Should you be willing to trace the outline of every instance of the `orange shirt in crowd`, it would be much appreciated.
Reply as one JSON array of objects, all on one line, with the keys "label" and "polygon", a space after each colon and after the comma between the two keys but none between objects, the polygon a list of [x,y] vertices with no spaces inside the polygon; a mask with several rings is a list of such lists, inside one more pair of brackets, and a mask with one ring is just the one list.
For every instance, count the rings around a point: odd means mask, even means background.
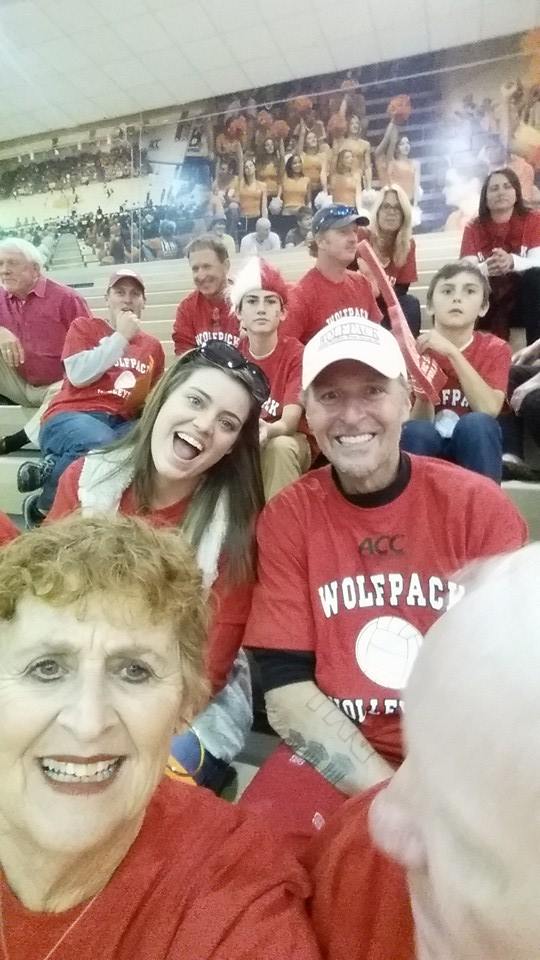
[{"label": "orange shirt in crowd", "polygon": [[513,170],[518,178],[521,186],[523,198],[528,204],[534,200],[535,177],[535,171],[532,165],[520,156],[513,154],[507,166]]},{"label": "orange shirt in crowd", "polygon": [[326,278],[316,266],[305,274],[292,289],[289,300],[286,317],[281,329],[281,335],[296,338],[305,344],[317,332],[325,326],[329,318],[339,319],[334,315],[341,311],[346,316],[346,311],[352,309],[364,312],[366,318],[380,323],[382,315],[376,303],[369,281],[359,274],[346,271],[342,280],[336,283]]},{"label": "orange shirt in crowd", "polygon": [[175,354],[182,355],[187,351],[199,346],[212,339],[222,340],[232,346],[237,347],[239,342],[239,331],[238,320],[235,314],[231,312],[230,303],[224,297],[210,300],[198,291],[194,291],[178,304],[172,335],[174,346]]},{"label": "orange shirt in crowd", "polygon": [[324,161],[324,155],[320,153],[309,154],[304,152],[301,155],[304,173],[308,178],[313,189],[314,188],[321,189],[321,173]]},{"label": "orange shirt in crowd", "polygon": [[266,185],[267,195],[269,199],[277,195],[279,187],[279,167],[275,160],[268,160],[257,164],[256,169],[256,173],[257,179]]},{"label": "orange shirt in crowd", "polygon": [[329,180],[329,192],[333,198],[333,202],[355,207],[356,203],[357,189],[359,185],[357,177],[352,173],[344,174],[336,172],[332,174]]},{"label": "orange shirt in crowd", "polygon": [[[218,576],[212,587],[212,596],[215,607],[209,635],[208,670],[214,694],[223,688],[243,639],[244,630],[250,610],[253,585],[249,582],[231,586],[228,582],[224,562],[220,561]],[[80,458],[70,465],[61,477],[53,505],[48,515],[48,522],[56,521],[80,508],[79,493],[79,481],[85,458]],[[155,526],[179,526],[189,504],[189,497],[168,507],[145,514],[145,518]],[[127,517],[139,514],[132,487],[127,487],[120,500],[119,511]]]},{"label": "orange shirt in crowd", "polygon": [[305,175],[300,177],[295,177],[291,178],[284,175],[282,182],[282,191],[281,198],[283,202],[283,214],[296,213],[299,208],[306,205],[310,186],[309,178]]},{"label": "orange shirt in crowd", "polygon": [[260,217],[262,209],[262,199],[266,189],[265,183],[256,180],[249,184],[246,181],[242,180],[239,187],[239,198],[241,215],[245,217]]},{"label": "orange shirt in crowd", "polygon": [[306,874],[281,843],[274,842],[263,822],[206,791],[164,779],[152,798],[139,835],[103,891],[99,894],[81,923],[74,924],[81,911],[80,906],[60,913],[37,913],[25,908],[1,879],[1,889],[5,935],[10,960],[25,960],[48,955],[73,923],[61,949],[62,960],[132,960],[282,960],[318,960],[320,955],[307,917],[305,903],[310,887]]},{"label": "orange shirt in crowd", "polygon": [[353,960],[361,957],[365,960],[415,960],[414,926],[405,872],[376,849],[371,839],[368,826],[368,814],[373,798],[382,789],[379,785],[348,800],[330,819],[327,825],[312,841],[306,857],[306,865],[311,875],[314,888],[310,911],[312,923],[324,957],[334,960]]},{"label": "orange shirt in crowd", "polygon": [[410,202],[413,203],[414,201],[416,174],[416,168],[413,161],[406,159],[396,159],[389,161],[387,168],[387,178],[388,184],[396,184],[402,187]]}]

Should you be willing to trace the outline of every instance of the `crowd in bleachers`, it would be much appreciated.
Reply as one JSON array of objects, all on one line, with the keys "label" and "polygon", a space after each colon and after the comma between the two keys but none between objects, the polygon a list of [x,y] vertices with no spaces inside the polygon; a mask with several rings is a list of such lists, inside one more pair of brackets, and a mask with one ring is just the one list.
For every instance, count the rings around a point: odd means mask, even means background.
[{"label": "crowd in bleachers", "polygon": [[[324,203],[313,214],[301,189],[298,227],[292,227],[284,204],[275,216],[286,231],[300,228],[300,221],[312,218],[305,234],[315,265],[290,289],[277,269],[251,255],[230,278],[230,254],[222,232],[193,237],[186,248],[195,290],[178,305],[172,333],[177,360],[164,372],[163,346],[141,328],[147,298],[144,280],[125,257],[116,262],[106,288],[107,317],[93,317],[85,302],[72,290],[43,275],[40,253],[20,238],[0,241],[0,393],[38,411],[25,428],[0,439],[0,453],[9,455],[37,438],[41,459],[27,459],[18,467],[27,528],[42,528],[21,537],[6,523],[1,554],[0,633],[5,618],[31,666],[8,664],[12,684],[20,684],[19,696],[7,695],[0,738],[18,737],[20,710],[46,682],[53,705],[51,729],[37,747],[39,831],[32,822],[17,831],[57,852],[48,818],[49,789],[62,804],[62,831],[67,831],[71,851],[98,854],[120,823],[133,822],[138,844],[152,844],[152,864],[178,828],[173,782],[152,793],[165,765],[170,780],[185,779],[220,793],[252,724],[251,675],[259,677],[269,721],[282,742],[254,778],[232,815],[206,793],[193,813],[185,786],[182,816],[198,857],[207,841],[211,878],[198,877],[181,908],[133,863],[133,838],[115,848],[114,863],[142,882],[130,885],[125,914],[109,905],[119,897],[110,870],[93,887],[83,876],[74,894],[61,857],[56,857],[56,911],[103,909],[106,927],[133,937],[124,956],[171,959],[170,942],[189,955],[318,958],[312,926],[328,958],[341,959],[366,947],[339,875],[359,874],[358,892],[370,886],[362,861],[341,842],[351,823],[364,830],[363,843],[380,889],[394,889],[391,909],[386,894],[370,894],[369,910],[392,917],[367,934],[374,960],[413,960],[413,922],[403,874],[375,861],[365,828],[368,807],[392,802],[421,749],[419,730],[430,728],[442,695],[412,701],[410,755],[403,765],[402,694],[421,644],[439,650],[439,658],[421,651],[416,669],[447,678],[441,646],[430,641],[470,603],[476,631],[485,625],[474,605],[475,584],[457,579],[455,571],[518,548],[526,542],[526,523],[500,486],[503,466],[502,420],[536,423],[540,387],[534,365],[540,347],[540,214],[524,204],[516,174],[507,167],[484,179],[478,216],[463,234],[461,261],[440,268],[431,281],[427,302],[433,329],[422,333],[408,286],[417,276],[408,192],[393,182],[382,188],[369,218],[352,204]],[[47,924],[48,888],[20,876],[18,842],[0,888],[0,924],[17,960],[35,943],[50,951],[65,932]],[[230,902],[205,925],[226,944],[221,954],[202,938],[198,897],[235,863],[240,873],[255,864],[235,893],[240,899],[231,933]],[[137,214],[142,245],[150,248],[156,227],[162,255],[176,242],[175,222],[165,231],[167,207],[149,203]],[[131,789],[131,803],[87,815],[81,840],[80,821],[72,817],[72,798]],[[132,211],[105,218],[101,212],[76,226],[87,242],[91,230],[110,245],[123,241]],[[308,865],[316,885],[309,926],[296,856]],[[389,827],[379,843],[408,867],[410,848]],[[265,247],[271,228],[261,194],[252,243]],[[71,638],[69,651],[51,652],[49,634],[60,617]],[[160,924],[133,935],[133,910],[159,912]],[[523,326],[529,346],[513,358],[507,341],[512,326]],[[201,646],[207,623],[200,598],[212,598],[205,666]],[[244,184],[256,195],[256,164],[244,161]],[[465,665],[446,693],[448,714]],[[486,630],[475,681],[484,680]],[[524,467],[523,450],[510,450],[510,464]],[[76,918],[66,927],[80,953]],[[485,727],[471,743],[485,751]],[[510,637],[496,649],[506,664]],[[95,710],[97,674],[106,676]],[[430,871],[415,851],[413,869]],[[218,883],[220,897],[231,896],[230,884]],[[492,591],[507,612],[505,590]],[[172,537],[163,528],[180,528],[185,538]],[[476,692],[468,715],[478,718]],[[31,591],[28,610],[20,583]],[[3,817],[17,822],[13,805]]]},{"label": "crowd in bleachers", "polygon": [[57,191],[70,191],[75,201],[77,187],[95,182],[107,183],[114,180],[147,174],[151,170],[145,151],[135,150],[125,143],[112,145],[108,151],[98,148],[81,150],[74,153],[68,153],[65,149],[62,156],[58,148],[52,149],[47,157],[42,159],[11,159],[0,164],[0,198],[19,197]]}]

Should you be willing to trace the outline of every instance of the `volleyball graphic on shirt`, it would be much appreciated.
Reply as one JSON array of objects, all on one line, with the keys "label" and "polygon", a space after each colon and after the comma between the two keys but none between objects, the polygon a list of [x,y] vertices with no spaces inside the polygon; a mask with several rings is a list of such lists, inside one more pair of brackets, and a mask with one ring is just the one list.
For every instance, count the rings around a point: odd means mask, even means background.
[{"label": "volleyball graphic on shirt", "polygon": [[136,378],[132,371],[124,371],[115,379],[113,390],[130,390],[134,387],[136,382]]},{"label": "volleyball graphic on shirt", "polygon": [[400,690],[405,687],[419,650],[423,641],[422,635],[417,628],[402,618],[393,616],[383,616],[372,620],[362,628],[356,640],[355,654],[358,665],[363,673],[372,681],[382,687]]}]

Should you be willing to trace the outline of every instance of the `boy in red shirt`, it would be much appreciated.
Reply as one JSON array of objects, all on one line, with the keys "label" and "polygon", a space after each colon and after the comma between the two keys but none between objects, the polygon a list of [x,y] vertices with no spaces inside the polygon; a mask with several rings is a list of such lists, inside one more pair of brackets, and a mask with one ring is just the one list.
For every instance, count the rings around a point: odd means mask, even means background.
[{"label": "boy in red shirt", "polygon": [[164,370],[164,353],[160,341],[141,330],[140,321],[145,303],[145,288],[141,277],[130,269],[122,269],[111,276],[106,295],[109,313],[108,320],[95,317],[81,317],[72,322],[67,335],[62,355],[65,371],[63,385],[44,412],[39,439],[44,460],[22,463],[18,473],[18,488],[23,493],[43,486],[42,493],[31,494],[22,504],[26,527],[40,525],[52,505],[60,476],[71,463],[91,449],[109,444],[126,432],[138,414],[150,389]]},{"label": "boy in red shirt", "polygon": [[230,303],[227,297],[228,275],[230,264],[228,252],[225,245],[217,236],[205,235],[197,238],[191,242],[186,251],[189,261],[196,290],[191,293],[178,304],[172,335],[175,353],[179,356],[212,339],[222,340],[232,346],[239,347],[239,334],[237,318],[230,310]]},{"label": "boy in red shirt", "polygon": [[357,225],[361,219],[356,208],[337,203],[319,210],[315,215],[312,224],[313,242],[317,250],[316,265],[301,278],[291,291],[287,313],[282,334],[298,339],[304,344],[328,322],[361,312],[364,317],[380,322],[382,315],[376,303],[370,282],[363,276],[347,269],[355,257],[357,244]]},{"label": "boy in red shirt", "polygon": [[303,407],[300,401],[301,387],[301,368],[303,348],[299,341],[287,336],[278,337],[278,331],[287,302],[287,285],[279,272],[258,257],[253,257],[241,270],[231,289],[231,302],[239,318],[243,337],[239,348],[244,356],[258,365],[264,372],[270,384],[270,397],[262,407],[260,425],[261,463],[266,500],[307,471],[311,462],[311,450],[306,435],[302,430]]},{"label": "boy in red shirt", "polygon": [[466,261],[444,265],[432,279],[427,296],[427,307],[433,318],[433,328],[419,337],[416,344],[419,352],[432,352],[448,377],[436,407],[422,395],[416,397],[411,420],[404,425],[402,435],[402,448],[413,453],[443,458],[500,482],[502,471],[502,434],[497,418],[504,404],[508,383],[511,361],[510,347],[505,341],[489,333],[474,331],[476,320],[486,314],[489,304],[489,284],[481,269]]}]

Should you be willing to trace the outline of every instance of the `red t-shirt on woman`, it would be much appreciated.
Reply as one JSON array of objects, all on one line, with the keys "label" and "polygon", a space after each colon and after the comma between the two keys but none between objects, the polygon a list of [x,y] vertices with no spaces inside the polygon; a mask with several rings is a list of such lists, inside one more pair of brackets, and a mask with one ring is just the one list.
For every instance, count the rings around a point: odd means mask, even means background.
[{"label": "red t-shirt on woman", "polygon": [[26,960],[48,956],[65,932],[74,924],[58,951],[58,960],[252,960],[316,960],[320,957],[306,914],[305,902],[310,891],[307,876],[283,845],[275,842],[261,820],[215,797],[211,792],[163,780],[148,806],[140,833],[108,883],[78,925],[81,906],[59,913],[32,912],[24,907],[0,877],[4,930],[10,960]]},{"label": "red t-shirt on woman", "polygon": [[[212,598],[215,609],[209,636],[208,671],[214,694],[224,687],[243,638],[244,631],[250,609],[253,584],[245,583],[231,586],[227,579],[224,566],[220,561],[218,576],[213,585]],[[48,515],[48,522],[58,520],[80,508],[78,489],[84,458],[80,458],[70,465],[61,477],[53,505]],[[149,522],[156,526],[179,526],[189,503],[189,497],[170,506],[144,515]],[[139,514],[132,488],[128,486],[120,501],[120,513],[131,516]]]},{"label": "red t-shirt on woman", "polygon": [[[401,266],[397,266],[393,259],[382,265],[393,286],[397,284],[410,284],[417,281],[416,250],[415,240],[411,238],[408,252],[406,260]],[[369,229],[362,227],[358,229],[358,238],[359,242],[365,239],[371,243],[371,233]]]},{"label": "red t-shirt on woman", "polygon": [[526,256],[529,250],[540,246],[540,212],[534,211],[529,211],[523,216],[515,214],[505,223],[497,223],[490,219],[483,221],[476,219],[466,225],[463,233],[460,256],[476,256],[480,262],[490,257],[495,248],[501,248],[507,252],[522,256]]}]

